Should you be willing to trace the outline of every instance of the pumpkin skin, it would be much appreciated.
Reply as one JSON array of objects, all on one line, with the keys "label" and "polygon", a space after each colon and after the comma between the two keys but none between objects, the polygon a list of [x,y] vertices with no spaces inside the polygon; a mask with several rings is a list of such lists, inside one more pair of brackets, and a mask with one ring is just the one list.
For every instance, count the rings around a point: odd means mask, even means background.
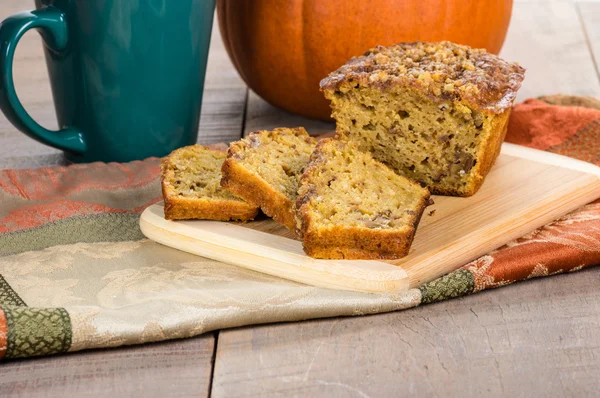
[{"label": "pumpkin skin", "polygon": [[499,53],[506,35],[512,10],[512,0],[263,0],[217,0],[217,11],[224,44],[235,67],[248,86],[269,103],[294,113],[317,119],[330,120],[330,108],[319,89],[319,81],[350,59],[377,45],[391,45],[399,42],[447,40],[477,48],[484,48],[493,53]]}]

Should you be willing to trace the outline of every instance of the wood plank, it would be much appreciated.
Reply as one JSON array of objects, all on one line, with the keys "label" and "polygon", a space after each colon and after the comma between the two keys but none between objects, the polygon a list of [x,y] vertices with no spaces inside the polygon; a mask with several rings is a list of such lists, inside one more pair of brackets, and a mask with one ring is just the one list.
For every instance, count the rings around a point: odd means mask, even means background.
[{"label": "wood plank", "polygon": [[583,24],[585,34],[592,53],[598,75],[600,76],[600,2],[596,1],[595,2],[585,1],[577,4],[578,11]]},{"label": "wood plank", "polygon": [[208,61],[199,134],[199,143],[206,144],[238,140],[242,135],[244,115],[248,88],[239,76],[230,60],[224,47],[218,26],[218,20],[215,15],[211,39],[211,44]]},{"label": "wood plank", "polygon": [[74,354],[8,362],[0,365],[0,387],[1,395],[15,397],[62,397],[103,396],[107,397],[126,396],[161,397],[205,397],[209,395],[214,345],[214,335],[210,334],[199,338],[115,349],[90,351]]},{"label": "wood plank", "polygon": [[164,245],[194,254],[283,278],[320,287],[371,292],[394,292],[405,291],[435,279],[600,197],[600,168],[588,163],[550,153],[504,143],[502,153],[477,194],[467,198],[435,196],[435,216],[423,216],[408,256],[401,259],[387,262],[379,261],[313,260],[303,252],[301,242],[289,238],[286,229],[283,237],[265,222],[231,223],[198,220],[173,222],[165,219],[163,205],[150,206],[141,216],[140,227],[145,236]]},{"label": "wood plank", "polygon": [[525,80],[517,98],[517,102],[528,98],[551,94],[592,95],[600,95],[600,84],[575,5],[571,2],[553,1],[542,4],[538,2],[519,2],[514,4],[513,14],[507,38],[501,56],[510,61],[517,61],[527,69]]},{"label": "wood plank", "polygon": [[597,331],[600,324],[600,267],[574,274],[543,278],[436,304],[399,312],[358,318],[341,318],[290,324],[279,324],[222,331],[219,337],[212,393],[212,397],[247,396],[276,397],[304,396],[377,397],[381,396],[456,397],[542,396],[547,397],[574,396],[595,396],[600,387],[600,335]]},{"label": "wood plank", "polygon": [[[205,144],[235,140],[241,137],[247,89],[231,63],[223,46],[217,23],[215,19],[211,40],[198,142]],[[14,79],[19,97],[27,110],[37,122],[49,128],[56,129],[57,125],[56,117],[40,39],[38,33],[30,32],[23,37],[17,47],[14,64]],[[38,143],[16,130],[0,112],[0,168],[23,168],[67,164],[60,151]],[[0,20],[20,11],[32,8],[33,2],[24,4],[21,0],[4,0],[0,8]]]}]

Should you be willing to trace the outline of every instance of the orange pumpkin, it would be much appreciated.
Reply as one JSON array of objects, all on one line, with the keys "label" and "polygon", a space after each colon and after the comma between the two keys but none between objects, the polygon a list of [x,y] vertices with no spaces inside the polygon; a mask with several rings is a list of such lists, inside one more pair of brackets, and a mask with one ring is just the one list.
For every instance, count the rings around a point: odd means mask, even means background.
[{"label": "orange pumpkin", "polygon": [[220,28],[225,46],[236,68],[249,87],[271,104],[301,115],[325,120],[329,119],[329,105],[319,90],[319,81],[351,58],[377,45],[389,45],[404,41],[433,41],[448,40],[498,53],[504,41],[512,10],[512,0],[260,0],[219,0],[217,6]]}]

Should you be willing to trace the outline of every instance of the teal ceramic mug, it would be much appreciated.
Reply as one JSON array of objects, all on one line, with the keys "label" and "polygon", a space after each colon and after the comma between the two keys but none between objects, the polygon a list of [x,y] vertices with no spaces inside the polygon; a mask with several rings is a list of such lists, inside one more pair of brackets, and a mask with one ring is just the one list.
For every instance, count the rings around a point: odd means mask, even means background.
[{"label": "teal ceramic mug", "polygon": [[[205,73],[214,9],[214,0],[36,0],[36,11],[18,13],[0,23],[0,107],[5,115],[20,131],[45,144],[64,150],[68,159],[74,162],[109,161],[126,161],[164,155],[176,148],[196,143]],[[41,126],[32,119],[18,99],[14,86],[12,72],[15,47],[24,33],[34,28],[41,33],[60,131],[51,131]]]}]

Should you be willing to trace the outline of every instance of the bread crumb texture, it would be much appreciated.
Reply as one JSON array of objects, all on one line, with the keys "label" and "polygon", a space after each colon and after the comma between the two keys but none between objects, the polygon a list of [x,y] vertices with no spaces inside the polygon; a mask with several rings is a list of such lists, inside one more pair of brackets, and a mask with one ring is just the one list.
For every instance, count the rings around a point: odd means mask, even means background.
[{"label": "bread crumb texture", "polygon": [[226,157],[226,152],[222,151],[211,150],[200,145],[195,145],[181,148],[175,151],[161,163],[162,173],[167,177],[165,182],[172,187],[178,197],[193,198],[207,198],[224,199],[236,201],[242,201],[220,186],[221,172],[221,167]]},{"label": "bread crumb texture", "polygon": [[251,133],[245,138],[230,145],[227,159],[223,167],[223,174],[222,185],[250,203],[260,207],[264,213],[281,223],[290,229],[294,231],[294,204],[297,196],[298,184],[298,179],[307,163],[316,144],[315,139],[309,136],[304,127],[296,128],[278,128],[271,131],[263,130]]},{"label": "bread crumb texture", "polygon": [[165,215],[167,219],[190,219],[194,218],[224,220],[250,220],[257,214],[257,208],[248,204],[220,186],[221,174],[221,167],[226,157],[226,152],[211,149],[200,145],[194,145],[177,149],[161,161],[161,182],[165,204]]},{"label": "bread crumb texture", "polygon": [[320,142],[311,157],[309,165],[301,177],[296,205],[297,213],[297,228],[303,239],[305,251],[311,256],[319,258],[397,258],[405,256],[408,252],[418,223],[429,198],[428,190],[404,177],[400,176],[383,164],[377,161],[368,153],[360,151],[354,144],[332,139],[325,139]]}]

